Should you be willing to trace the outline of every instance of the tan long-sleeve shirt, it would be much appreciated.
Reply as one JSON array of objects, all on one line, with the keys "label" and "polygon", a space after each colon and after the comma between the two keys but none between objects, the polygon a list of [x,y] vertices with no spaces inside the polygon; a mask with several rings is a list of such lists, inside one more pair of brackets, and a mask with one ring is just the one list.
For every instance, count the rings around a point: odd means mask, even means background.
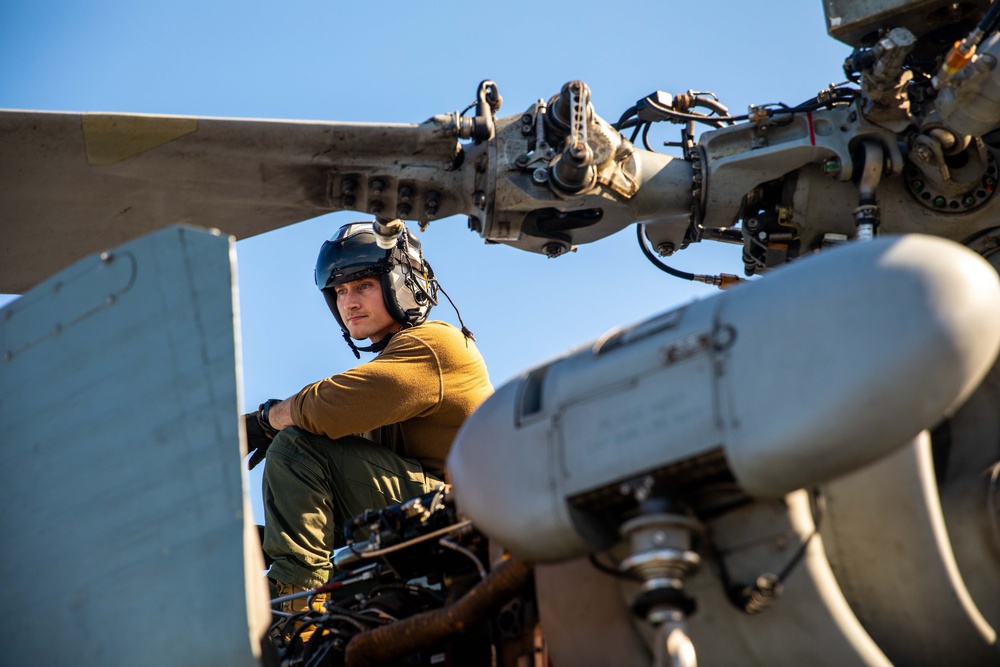
[{"label": "tan long-sleeve shirt", "polygon": [[429,321],[420,325],[399,331],[376,358],[351,370],[308,385],[291,398],[292,421],[303,430],[333,438],[371,431],[383,426],[399,424],[404,442],[403,456],[419,460],[427,472],[442,477],[448,452],[461,424],[493,391],[484,360],[473,342],[452,325],[439,321]]}]

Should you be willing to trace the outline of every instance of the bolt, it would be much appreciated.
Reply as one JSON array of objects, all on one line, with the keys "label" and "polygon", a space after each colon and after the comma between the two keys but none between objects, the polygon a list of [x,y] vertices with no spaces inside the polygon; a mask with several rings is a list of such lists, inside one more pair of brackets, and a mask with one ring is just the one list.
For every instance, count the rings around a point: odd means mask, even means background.
[{"label": "bolt", "polygon": [[965,195],[962,200],[962,206],[965,208],[971,208],[975,206],[976,201],[974,196],[970,195]]},{"label": "bolt", "polygon": [[353,208],[356,202],[356,198],[352,195],[346,194],[341,197],[341,207],[347,209]]},{"label": "bolt", "polygon": [[486,194],[482,191],[476,191],[474,194],[474,202],[477,207],[481,209],[485,208],[487,203],[487,199]]},{"label": "bolt", "polygon": [[371,181],[370,186],[371,192],[373,196],[380,196],[383,192],[385,188],[385,182],[381,179],[375,179]]},{"label": "bolt", "polygon": [[587,159],[589,146],[584,141],[575,141],[569,148],[569,154],[574,160],[582,162]]},{"label": "bolt", "polygon": [[521,116],[521,133],[524,135],[530,135],[533,131],[533,118],[530,114],[526,113]]},{"label": "bolt", "polygon": [[368,209],[371,214],[377,215],[381,213],[383,209],[383,205],[381,201],[373,200],[369,204]]},{"label": "bolt", "polygon": [[935,197],[932,203],[935,208],[942,208],[947,204],[945,197],[941,196],[937,196],[939,197]]},{"label": "bolt", "polygon": [[823,168],[825,173],[830,176],[834,176],[840,173],[842,165],[838,158],[828,158],[823,164]]},{"label": "bolt", "polygon": [[482,228],[479,219],[473,216],[468,216],[468,226],[469,230],[480,234]]},{"label": "bolt", "polygon": [[345,195],[351,195],[355,192],[357,184],[354,179],[344,179],[342,182],[342,193]]},{"label": "bolt", "polygon": [[109,252],[102,252],[100,256],[100,260],[105,263],[108,263],[112,261],[112,254]]},{"label": "bolt", "polygon": [[650,495],[651,491],[651,485],[647,482],[635,490],[634,496],[637,501],[641,503],[645,501]]},{"label": "bolt", "polygon": [[675,245],[671,242],[664,242],[657,245],[656,248],[657,253],[662,256],[671,256],[676,250]]},{"label": "bolt", "polygon": [[539,185],[543,185],[547,183],[548,179],[547,168],[539,167],[534,170],[532,174],[532,179],[535,183]]},{"label": "bolt", "polygon": [[912,184],[912,190],[913,194],[918,195],[923,191],[924,187],[924,182],[921,180],[915,180]]},{"label": "bolt", "polygon": [[756,218],[751,218],[745,220],[744,225],[748,231],[754,232],[760,229],[761,225],[760,221]]},{"label": "bolt", "polygon": [[408,203],[399,203],[397,206],[397,217],[404,217],[409,215],[412,211],[412,206]]},{"label": "bolt", "polygon": [[425,198],[425,209],[428,215],[435,215],[438,211],[440,200],[440,193],[433,191],[427,191]]},{"label": "bolt", "polygon": [[922,144],[919,144],[913,148],[913,159],[920,164],[929,164],[933,158],[933,153],[928,147]]}]

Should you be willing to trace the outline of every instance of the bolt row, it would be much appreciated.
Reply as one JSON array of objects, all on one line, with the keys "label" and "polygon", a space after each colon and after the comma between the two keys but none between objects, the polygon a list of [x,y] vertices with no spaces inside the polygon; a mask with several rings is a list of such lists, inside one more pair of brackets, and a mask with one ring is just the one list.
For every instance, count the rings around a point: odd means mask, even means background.
[{"label": "bolt row", "polygon": [[[386,209],[386,204],[381,198],[386,195],[389,185],[384,178],[373,178],[368,183],[367,191],[370,197],[365,211],[377,215],[383,214]],[[408,185],[400,185],[396,193],[396,204],[395,217],[409,217],[414,211],[414,207],[417,203],[417,194],[413,187]],[[339,203],[341,208],[358,210],[359,181],[352,177],[344,177],[341,182]],[[429,190],[423,196],[423,211],[428,216],[433,216],[438,213],[442,197],[441,193],[435,190]]]}]

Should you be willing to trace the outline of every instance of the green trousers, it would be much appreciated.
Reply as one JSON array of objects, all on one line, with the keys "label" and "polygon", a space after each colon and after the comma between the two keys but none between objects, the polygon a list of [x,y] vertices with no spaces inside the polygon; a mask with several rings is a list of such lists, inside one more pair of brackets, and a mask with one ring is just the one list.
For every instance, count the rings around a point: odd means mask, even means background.
[{"label": "green trousers", "polygon": [[424,472],[419,461],[399,457],[387,448],[361,437],[348,436],[334,440],[292,427],[280,431],[268,449],[263,478],[263,501],[265,516],[263,549],[274,561],[267,575],[275,581],[311,589],[327,582],[333,570],[330,559],[333,549],[344,544],[343,527],[348,520],[368,509],[379,509],[434,489],[443,482]]}]

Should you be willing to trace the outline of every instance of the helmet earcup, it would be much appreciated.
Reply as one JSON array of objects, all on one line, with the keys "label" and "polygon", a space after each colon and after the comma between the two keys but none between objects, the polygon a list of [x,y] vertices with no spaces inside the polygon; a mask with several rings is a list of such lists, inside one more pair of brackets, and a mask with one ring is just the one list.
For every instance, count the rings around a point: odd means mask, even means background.
[{"label": "helmet earcup", "polygon": [[410,319],[399,302],[393,274],[396,272],[395,266],[393,270],[380,276],[380,282],[382,290],[383,299],[386,309],[391,317],[396,321],[404,325],[411,324]]}]

